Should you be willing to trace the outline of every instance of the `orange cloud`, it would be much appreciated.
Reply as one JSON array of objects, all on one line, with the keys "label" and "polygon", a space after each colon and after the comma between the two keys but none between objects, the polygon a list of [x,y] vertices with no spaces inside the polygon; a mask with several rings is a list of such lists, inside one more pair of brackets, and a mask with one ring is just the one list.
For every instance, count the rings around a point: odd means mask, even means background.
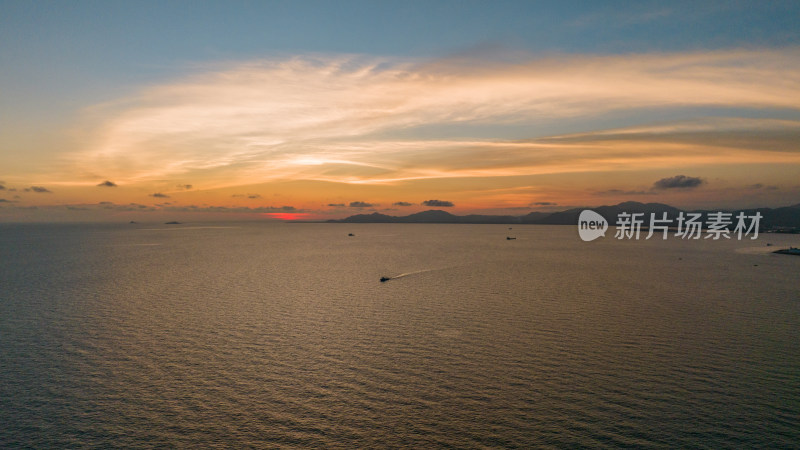
[{"label": "orange cloud", "polygon": [[[333,183],[377,191],[378,187],[406,186],[410,189],[363,195],[365,191],[335,190],[343,198],[360,198],[389,205],[399,197],[421,200],[440,193],[462,206],[467,195],[458,194],[477,186],[464,180],[579,174],[633,172],[672,168],[659,177],[684,173],[677,168],[719,167],[764,164],[792,166],[800,165],[800,121],[727,117],[664,122],[654,113],[651,126],[630,125],[624,118],[617,127],[570,134],[532,132],[527,140],[507,133],[507,127],[570,121],[575,129],[592,129],[591,120],[621,113],[685,110],[688,117],[695,108],[759,109],[760,116],[791,117],[800,107],[800,85],[791,81],[800,70],[800,50],[732,51],[601,56],[567,55],[505,63],[441,60],[420,63],[348,56],[300,57],[275,61],[255,61],[211,68],[205,73],[152,87],[133,97],[89,110],[97,121],[85,150],[68,154],[66,170],[39,179],[52,186],[97,185],[97,172],[123,186],[113,194],[128,195],[130,202],[154,192],[188,201],[228,201],[236,192],[280,192],[291,195],[286,183],[305,182],[300,203],[308,199],[314,183]],[[511,181],[499,193],[487,188],[470,198],[526,205],[534,199],[572,201],[570,196],[551,187],[549,192],[517,190]],[[594,191],[637,192],[638,186],[597,185]],[[419,184],[429,179],[450,190],[424,190]],[[322,205],[334,200],[323,192],[316,196]],[[88,167],[86,181],[76,180],[75,174]],[[204,190],[189,189],[181,180],[190,180]]]}]

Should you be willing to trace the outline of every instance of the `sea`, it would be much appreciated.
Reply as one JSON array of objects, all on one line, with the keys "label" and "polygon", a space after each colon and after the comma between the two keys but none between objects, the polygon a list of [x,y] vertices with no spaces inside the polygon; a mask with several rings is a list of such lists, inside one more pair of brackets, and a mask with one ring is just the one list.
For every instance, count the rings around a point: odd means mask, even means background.
[{"label": "sea", "polygon": [[800,257],[770,253],[776,248],[800,246],[800,235],[762,234],[755,240],[614,239],[612,231],[596,241],[582,242],[573,226],[428,224],[241,223],[177,224],[0,224],[0,447],[5,448],[655,448],[800,448]]}]

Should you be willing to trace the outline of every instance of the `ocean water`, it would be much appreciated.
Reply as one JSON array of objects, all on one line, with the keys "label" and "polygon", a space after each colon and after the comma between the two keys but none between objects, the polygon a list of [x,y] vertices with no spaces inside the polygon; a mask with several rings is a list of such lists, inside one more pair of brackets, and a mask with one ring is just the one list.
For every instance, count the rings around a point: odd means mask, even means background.
[{"label": "ocean water", "polygon": [[[800,246],[800,236],[762,234],[757,241],[579,241],[575,227],[479,225],[234,223],[211,225],[0,225],[0,447],[84,447],[383,448],[592,447],[799,448],[800,440],[800,257],[769,254],[765,243]],[[381,284],[380,276],[396,277]]]}]

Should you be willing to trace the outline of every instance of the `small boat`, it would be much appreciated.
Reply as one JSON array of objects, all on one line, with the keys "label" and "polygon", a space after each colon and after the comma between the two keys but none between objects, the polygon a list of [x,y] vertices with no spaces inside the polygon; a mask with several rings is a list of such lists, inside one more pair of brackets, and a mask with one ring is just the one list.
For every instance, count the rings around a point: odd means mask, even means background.
[{"label": "small boat", "polygon": [[782,254],[795,255],[800,256],[800,248],[797,248],[791,247],[787,249],[782,249],[772,252],[778,254]]},{"label": "small boat", "polygon": [[349,233],[348,236],[352,236],[351,237],[356,235],[352,234],[354,233]]},{"label": "small boat", "polygon": [[516,240],[516,237],[506,237],[507,240]]},{"label": "small boat", "polygon": [[391,277],[382,276],[380,279],[381,282],[385,282],[391,279]]}]

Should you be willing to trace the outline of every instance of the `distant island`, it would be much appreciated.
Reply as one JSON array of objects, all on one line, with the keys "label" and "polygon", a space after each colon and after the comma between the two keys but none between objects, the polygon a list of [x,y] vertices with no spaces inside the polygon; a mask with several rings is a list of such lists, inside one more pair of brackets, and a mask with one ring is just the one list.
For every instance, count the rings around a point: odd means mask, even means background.
[{"label": "distant island", "polygon": [[[710,214],[721,210],[705,210],[685,211],[665,204],[655,203],[642,203],[630,201],[608,206],[575,208],[553,213],[535,212],[520,216],[504,215],[455,215],[442,210],[429,210],[405,216],[395,216],[378,213],[354,215],[340,220],[328,220],[332,223],[437,223],[460,224],[527,224],[550,225],[576,225],[581,211],[591,209],[605,218],[612,227],[616,222],[619,213],[644,213],[649,220],[649,213],[654,213],[660,218],[663,213],[667,213],[667,217],[674,221],[681,212],[701,213],[704,222]],[[737,213],[741,211],[748,215],[753,215],[758,211],[762,217],[760,223],[762,230],[770,230],[782,232],[800,233],[800,203],[792,206],[776,208],[763,208],[722,211]]]}]

